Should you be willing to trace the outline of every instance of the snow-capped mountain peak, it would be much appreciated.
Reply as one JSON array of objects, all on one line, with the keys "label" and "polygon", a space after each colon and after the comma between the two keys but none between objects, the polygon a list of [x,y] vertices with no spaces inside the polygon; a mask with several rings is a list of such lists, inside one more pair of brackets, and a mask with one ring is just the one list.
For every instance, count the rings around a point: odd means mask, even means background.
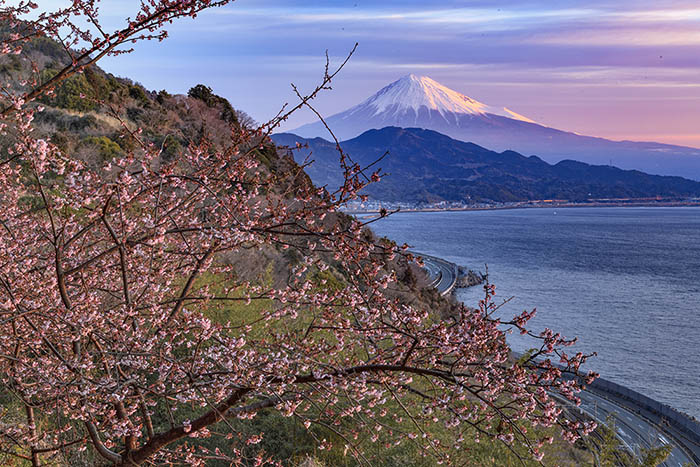
[{"label": "snow-capped mountain peak", "polygon": [[402,113],[412,110],[416,113],[423,107],[439,113],[444,116],[448,113],[463,114],[483,116],[487,114],[496,115],[527,122],[534,123],[532,120],[503,107],[489,106],[445,86],[426,76],[420,76],[409,74],[385,87],[352,110],[371,108],[375,115],[385,112]]},{"label": "snow-capped mountain peak", "polygon": [[[351,140],[372,129],[379,130],[388,127],[429,129],[461,141],[470,142],[498,152],[512,150],[528,155],[536,155],[548,162],[555,163],[565,159],[576,159],[590,164],[613,165],[623,168],[641,170],[652,174],[673,175],[693,178],[700,181],[700,149],[665,145],[653,143],[617,142],[584,136],[539,124],[506,108],[487,105],[449,88],[427,77],[411,74],[391,83],[363,102],[339,113],[326,117],[323,122],[316,121],[290,131],[298,137],[329,139],[328,128],[332,129],[333,135],[343,141]],[[393,142],[375,141],[379,152],[390,147]]]}]

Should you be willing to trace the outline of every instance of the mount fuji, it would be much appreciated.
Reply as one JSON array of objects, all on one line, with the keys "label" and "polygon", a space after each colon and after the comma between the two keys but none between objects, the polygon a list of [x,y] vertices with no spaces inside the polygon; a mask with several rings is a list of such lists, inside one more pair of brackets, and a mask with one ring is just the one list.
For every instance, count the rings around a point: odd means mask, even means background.
[{"label": "mount fuji", "polygon": [[[429,129],[449,136],[460,141],[471,142],[496,151],[512,150],[526,154],[535,154],[550,163],[571,159],[597,165],[613,165],[620,168],[640,170],[651,174],[674,175],[700,180],[700,149],[650,142],[615,141],[568,132],[545,126],[507,108],[487,105],[449,88],[428,77],[410,74],[388,85],[358,105],[324,119],[340,141],[353,138],[371,129],[380,129],[388,126]],[[305,138],[330,137],[325,127],[320,121],[302,126],[289,132]]]}]

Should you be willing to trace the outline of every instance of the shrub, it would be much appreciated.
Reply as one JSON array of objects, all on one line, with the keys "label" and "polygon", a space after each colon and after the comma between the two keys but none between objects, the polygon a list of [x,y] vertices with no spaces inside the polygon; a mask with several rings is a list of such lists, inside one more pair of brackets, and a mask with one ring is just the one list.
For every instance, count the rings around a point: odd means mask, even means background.
[{"label": "shrub", "polygon": [[[57,85],[54,89],[53,95],[45,95],[41,97],[40,101],[53,106],[81,112],[95,109],[96,105],[94,101],[96,96],[93,88],[88,81],[85,74],[74,74]],[[40,81],[45,84],[59,72],[54,69],[45,69],[40,74]]]},{"label": "shrub", "polygon": [[105,136],[90,136],[92,137],[87,137],[82,140],[81,145],[83,148],[88,147],[93,147],[96,151],[101,161],[108,161],[122,154],[122,148],[116,142]]},{"label": "shrub", "polygon": [[162,150],[162,155],[165,160],[168,161],[181,154],[183,150],[183,146],[179,140],[175,136],[169,135],[159,141],[160,146],[161,144]]},{"label": "shrub", "polygon": [[129,95],[141,103],[145,105],[149,104],[150,102],[145,90],[142,86],[138,84],[134,84],[129,87]]},{"label": "shrub", "polygon": [[171,93],[170,95],[166,90],[162,90],[158,92],[156,99],[157,102],[162,105],[165,101],[166,100],[172,97]]},{"label": "shrub", "polygon": [[213,93],[211,88],[202,84],[198,84],[188,91],[188,96],[203,101],[208,107],[219,108],[221,112],[221,118],[229,123],[239,126],[239,122],[235,110],[231,105],[230,102],[226,99]]}]

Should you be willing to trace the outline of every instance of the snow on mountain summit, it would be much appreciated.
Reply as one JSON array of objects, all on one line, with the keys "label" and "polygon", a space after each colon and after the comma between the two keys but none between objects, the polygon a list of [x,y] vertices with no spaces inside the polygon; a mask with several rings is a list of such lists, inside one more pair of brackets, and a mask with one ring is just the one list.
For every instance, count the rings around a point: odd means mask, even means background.
[{"label": "snow on mountain summit", "polygon": [[496,115],[531,123],[535,122],[504,107],[489,106],[451,89],[426,76],[419,76],[410,74],[388,85],[350,111],[369,108],[373,109],[375,115],[385,112],[402,113],[411,110],[417,113],[422,107],[438,112],[443,116],[448,113],[466,114],[483,116],[487,114]]},{"label": "snow on mountain summit", "polygon": [[[490,106],[451,89],[427,77],[410,74],[390,84],[359,104],[340,112],[291,130],[295,137],[329,139],[329,128],[335,138],[347,142],[370,130],[379,130],[389,127],[409,129],[414,128],[431,130],[461,141],[473,143],[497,152],[512,150],[528,155],[537,155],[547,162],[556,163],[565,159],[577,160],[596,165],[613,165],[625,169],[633,169],[655,174],[680,176],[700,180],[700,149],[650,143],[618,142],[580,135],[539,124],[504,107]],[[381,141],[376,141],[378,151],[391,148],[389,141],[383,149]]]}]

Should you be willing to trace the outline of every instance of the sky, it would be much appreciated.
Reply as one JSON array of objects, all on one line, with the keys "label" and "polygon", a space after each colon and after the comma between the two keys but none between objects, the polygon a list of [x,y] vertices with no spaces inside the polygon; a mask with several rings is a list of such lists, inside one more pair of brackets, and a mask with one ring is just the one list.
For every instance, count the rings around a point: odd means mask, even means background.
[{"label": "sky", "polygon": [[[655,141],[700,147],[700,4],[695,0],[618,0],[612,1],[530,0],[420,1],[412,0],[240,0],[201,15],[196,20],[184,19],[169,27],[170,37],[161,44],[140,44],[132,54],[103,60],[102,67],[113,73],[131,78],[151,89],[182,93],[197,83],[205,84],[259,121],[271,119],[284,103],[296,103],[290,82],[304,91],[312,89],[323,75],[326,49],[333,65],[341,62],[357,41],[359,48],[329,90],[316,100],[315,106],[326,117],[361,102],[385,85],[409,73],[428,76],[449,87],[490,105],[505,106],[542,124],[583,134],[621,140]],[[128,16],[130,0],[103,0],[104,21],[117,27],[120,18]],[[282,129],[289,130],[315,119],[308,110],[292,117]],[[38,0],[41,7],[49,7],[64,0]]]}]

